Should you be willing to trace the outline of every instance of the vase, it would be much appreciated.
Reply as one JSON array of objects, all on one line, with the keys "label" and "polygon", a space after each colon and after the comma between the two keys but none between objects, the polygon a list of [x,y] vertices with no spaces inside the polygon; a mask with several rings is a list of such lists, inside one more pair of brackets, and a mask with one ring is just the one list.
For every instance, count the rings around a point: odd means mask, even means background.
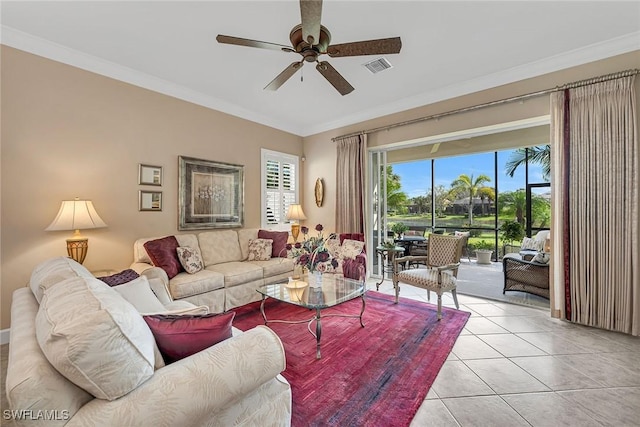
[{"label": "vase", "polygon": [[310,284],[309,283],[310,287],[315,288],[320,288],[322,285],[322,273],[319,271],[314,271],[308,275],[309,280]]}]

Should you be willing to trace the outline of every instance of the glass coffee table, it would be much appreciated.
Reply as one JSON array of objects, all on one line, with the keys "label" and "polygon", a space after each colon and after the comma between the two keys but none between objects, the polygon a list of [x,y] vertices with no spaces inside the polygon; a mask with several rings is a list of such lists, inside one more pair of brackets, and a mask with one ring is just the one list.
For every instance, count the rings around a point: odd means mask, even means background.
[{"label": "glass coffee table", "polygon": [[[263,296],[260,308],[266,326],[269,322],[278,323],[308,323],[307,329],[316,339],[316,359],[321,359],[320,343],[322,330],[321,325],[321,319],[325,317],[348,317],[359,318],[361,327],[365,326],[362,319],[366,304],[365,299],[366,285],[365,281],[349,279],[340,275],[324,274],[322,280],[322,287],[314,288],[308,285],[309,281],[305,274],[299,279],[281,283],[262,286],[256,290]],[[283,302],[314,310],[316,314],[310,319],[298,320],[294,321],[288,320],[268,320],[264,308],[265,302],[268,297]],[[362,306],[359,314],[350,315],[342,314],[322,314],[323,309],[333,307],[359,297],[362,301]],[[311,328],[311,323],[316,322],[315,334]]]}]

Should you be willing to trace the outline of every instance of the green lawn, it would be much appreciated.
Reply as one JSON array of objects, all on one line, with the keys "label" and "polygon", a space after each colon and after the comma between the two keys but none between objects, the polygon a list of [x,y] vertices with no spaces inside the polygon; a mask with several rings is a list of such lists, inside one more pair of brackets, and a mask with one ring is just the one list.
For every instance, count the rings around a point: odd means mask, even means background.
[{"label": "green lawn", "polygon": [[[473,225],[476,227],[487,228],[487,230],[475,230],[474,236],[469,238],[468,244],[471,252],[484,240],[488,244],[493,244],[495,237],[494,229],[495,225],[495,219],[494,215],[486,216],[475,215]],[[445,229],[446,234],[464,230],[465,226],[468,222],[468,217],[465,213],[460,215],[447,215],[436,218],[436,228]],[[390,215],[386,218],[389,224],[401,222],[409,226],[416,226],[421,225],[430,227],[431,223],[431,215],[404,214],[406,215]],[[500,237],[500,233],[498,233],[498,250],[501,257],[504,250],[504,243]],[[507,252],[518,251],[517,247],[513,248],[507,248]],[[501,216],[501,221],[515,218]],[[520,242],[515,242],[516,245]]]}]

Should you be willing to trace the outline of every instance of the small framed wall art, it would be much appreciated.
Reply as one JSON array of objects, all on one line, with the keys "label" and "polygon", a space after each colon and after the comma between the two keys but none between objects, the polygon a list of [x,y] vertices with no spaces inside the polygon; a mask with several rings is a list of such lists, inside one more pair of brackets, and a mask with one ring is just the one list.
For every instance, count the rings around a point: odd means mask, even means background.
[{"label": "small framed wall art", "polygon": [[161,166],[156,166],[143,164],[139,164],[139,185],[145,185],[162,186],[162,179],[163,171]]},{"label": "small framed wall art", "polygon": [[153,191],[139,190],[139,211],[162,211],[162,191]]}]

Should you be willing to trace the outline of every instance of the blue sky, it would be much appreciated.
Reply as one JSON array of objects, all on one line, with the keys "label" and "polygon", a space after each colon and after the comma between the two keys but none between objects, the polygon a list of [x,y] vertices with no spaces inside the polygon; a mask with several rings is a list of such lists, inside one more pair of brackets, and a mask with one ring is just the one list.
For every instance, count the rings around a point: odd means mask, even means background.
[{"label": "blue sky", "polygon": [[[493,179],[487,186],[494,186],[493,176],[494,172],[494,152],[436,159],[435,164],[436,171],[435,176],[435,185],[443,185],[449,189],[452,181],[456,179],[460,174],[475,175],[485,174]],[[431,160],[425,160],[416,162],[396,163],[392,165],[394,173],[398,174],[401,178],[402,189],[410,198],[427,194],[431,184]],[[511,151],[503,151],[498,153],[498,185],[499,191],[513,191],[525,187],[525,172],[524,167],[518,168],[513,178],[508,177],[504,171],[505,165],[509,158]],[[540,166],[533,164],[529,168],[529,178],[530,183],[544,182]]]}]

